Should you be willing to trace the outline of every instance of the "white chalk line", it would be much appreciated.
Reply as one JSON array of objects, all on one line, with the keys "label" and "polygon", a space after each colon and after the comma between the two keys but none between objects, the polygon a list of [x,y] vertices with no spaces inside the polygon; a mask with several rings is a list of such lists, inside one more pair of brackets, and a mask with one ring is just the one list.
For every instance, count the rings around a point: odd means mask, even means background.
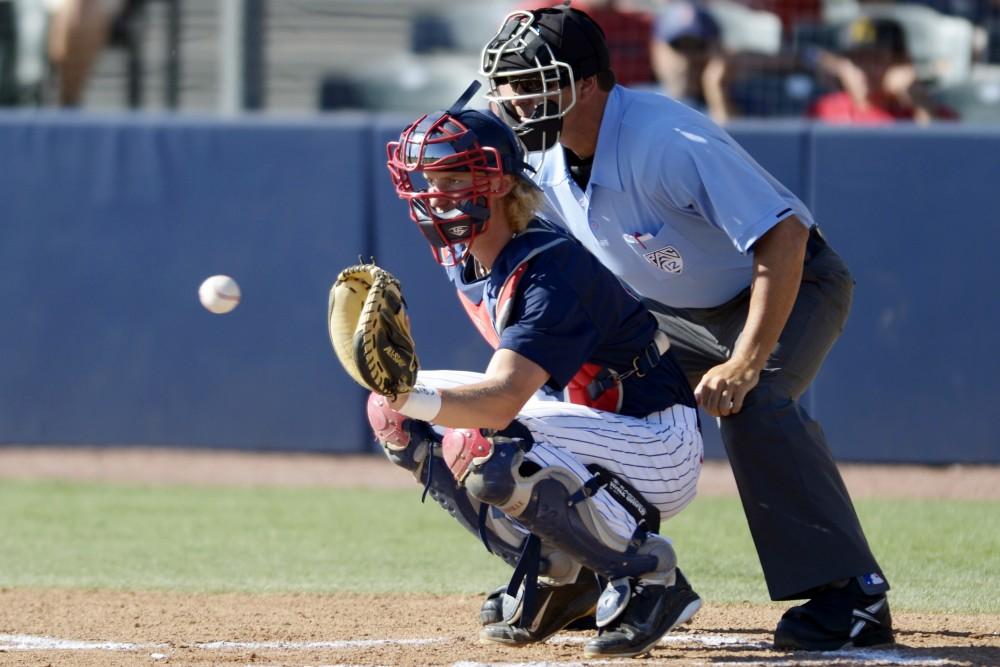
[{"label": "white chalk line", "polygon": [[[742,667],[798,667],[820,664],[926,665],[933,666],[959,664],[951,660],[904,653],[898,650],[888,649],[854,649],[816,653],[807,658],[763,658],[757,661],[714,659],[713,665],[738,665]],[[99,641],[88,641],[19,634],[0,634],[0,652],[61,650],[70,651],[102,651],[133,652],[156,649],[161,650],[149,656],[155,660],[165,659],[169,655],[161,651],[170,649],[170,644]],[[299,642],[293,641],[220,641],[193,643],[189,647],[211,651],[240,650],[280,650],[285,651],[308,650],[338,650],[391,645],[400,646],[445,643],[449,638],[418,638],[414,639],[378,639]],[[659,645],[693,644],[713,648],[728,646],[752,649],[770,649],[770,644],[735,635],[696,633],[672,633],[660,640]],[[634,664],[633,660],[610,660],[521,662],[511,663],[486,663],[467,661],[456,662],[452,667],[584,667],[594,665]],[[589,638],[575,636],[557,635],[549,642],[573,645],[585,643]],[[355,667],[347,664],[324,667]]]},{"label": "white chalk line", "polygon": [[221,641],[193,644],[197,648],[207,650],[293,650],[324,649],[332,650],[369,647],[387,645],[424,645],[448,641],[444,638],[434,638],[432,639],[394,639],[358,640],[342,640],[307,642],[278,641],[256,642]]},{"label": "white chalk line", "polygon": [[163,648],[164,644],[144,644],[121,642],[99,642],[59,639],[41,636],[0,634],[0,651],[74,650],[132,651],[155,648]]},{"label": "white chalk line", "polygon": [[[281,641],[257,642],[222,641],[195,643],[189,646],[204,650],[300,650],[321,649],[332,650],[370,647],[384,645],[425,645],[447,641],[444,637],[430,639],[393,639],[347,640],[305,642]],[[0,651],[83,650],[114,651],[133,651],[170,648],[168,644],[156,643],[106,642],[72,640],[41,636],[0,634]]]}]

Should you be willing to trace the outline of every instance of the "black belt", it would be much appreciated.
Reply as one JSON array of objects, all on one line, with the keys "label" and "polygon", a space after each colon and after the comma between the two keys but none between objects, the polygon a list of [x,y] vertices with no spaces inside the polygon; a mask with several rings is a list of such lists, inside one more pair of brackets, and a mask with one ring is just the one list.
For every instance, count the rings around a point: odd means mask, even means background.
[{"label": "black belt", "polygon": [[652,340],[632,361],[632,369],[619,373],[607,368],[601,370],[587,388],[588,394],[591,400],[595,400],[609,389],[633,375],[641,378],[659,365],[662,357],[670,347],[670,342],[667,334],[657,329]]},{"label": "black belt", "polygon": [[828,243],[822,234],[818,226],[813,226],[810,230],[805,252],[804,262],[807,263],[813,259],[818,253],[828,247]]}]

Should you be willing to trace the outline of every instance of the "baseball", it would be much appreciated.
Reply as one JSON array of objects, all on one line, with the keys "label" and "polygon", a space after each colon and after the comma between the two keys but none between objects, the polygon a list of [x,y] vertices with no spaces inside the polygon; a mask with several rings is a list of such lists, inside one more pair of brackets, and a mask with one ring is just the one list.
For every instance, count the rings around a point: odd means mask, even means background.
[{"label": "baseball", "polygon": [[233,278],[225,275],[214,275],[203,281],[199,288],[198,293],[201,304],[209,311],[216,314],[224,314],[230,312],[240,303],[241,293],[239,286]]}]

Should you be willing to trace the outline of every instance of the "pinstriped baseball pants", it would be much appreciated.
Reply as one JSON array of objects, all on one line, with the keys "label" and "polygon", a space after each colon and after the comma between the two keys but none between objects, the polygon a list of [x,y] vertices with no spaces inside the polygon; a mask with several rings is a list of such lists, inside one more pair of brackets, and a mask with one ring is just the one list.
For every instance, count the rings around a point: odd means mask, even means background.
[{"label": "pinstriped baseball pants", "polygon": [[[678,405],[642,418],[619,415],[557,400],[540,392],[519,412],[518,421],[528,428],[535,442],[525,457],[543,467],[559,466],[574,472],[581,485],[592,476],[585,466],[596,463],[627,481],[660,511],[662,521],[680,512],[695,496],[703,458],[702,442],[695,409]],[[605,491],[601,489],[590,501],[616,533],[628,539],[636,528],[635,519]],[[477,382],[485,378],[480,372],[446,371],[419,371],[419,383],[441,389]]]}]

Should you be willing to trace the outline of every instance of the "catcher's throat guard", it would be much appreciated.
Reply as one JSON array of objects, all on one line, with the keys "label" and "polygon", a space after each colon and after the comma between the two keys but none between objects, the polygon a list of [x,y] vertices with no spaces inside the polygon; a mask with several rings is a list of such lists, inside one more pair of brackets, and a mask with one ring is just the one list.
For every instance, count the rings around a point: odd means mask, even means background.
[{"label": "catcher's throat guard", "polygon": [[503,192],[501,177],[509,175],[531,182],[528,172],[534,170],[524,161],[524,147],[504,121],[491,113],[463,107],[480,86],[476,81],[448,110],[422,116],[404,130],[398,140],[387,143],[387,165],[397,195],[408,203],[410,216],[429,243],[436,260],[444,265],[457,265],[462,262],[475,239],[487,231],[491,212],[491,198]]}]

